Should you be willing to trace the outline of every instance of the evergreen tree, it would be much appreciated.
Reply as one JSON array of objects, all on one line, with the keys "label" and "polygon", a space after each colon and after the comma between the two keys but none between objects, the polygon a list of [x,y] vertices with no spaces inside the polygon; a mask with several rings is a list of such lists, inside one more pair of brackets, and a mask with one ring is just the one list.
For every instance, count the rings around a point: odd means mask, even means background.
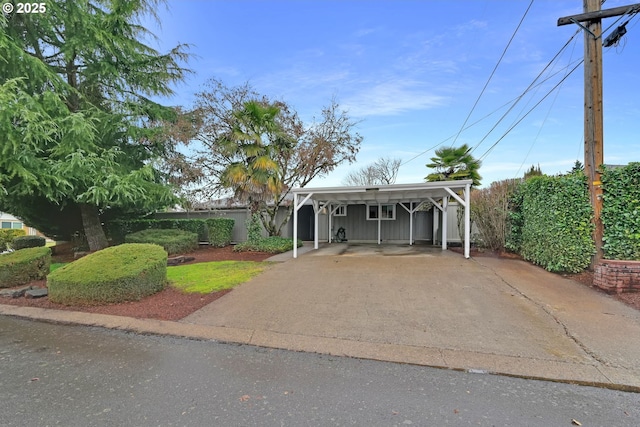
[{"label": "evergreen tree", "polygon": [[[163,55],[143,43],[152,35],[139,24],[140,18],[153,13],[158,6],[156,1],[100,0],[63,0],[46,3],[47,13],[0,15],[0,106],[0,209],[26,217],[37,216],[32,207],[47,205],[61,211],[78,212],[74,225],[64,227],[65,238],[71,228],[84,233],[91,251],[104,248],[107,244],[100,216],[113,209],[148,212],[174,202],[173,192],[153,164],[155,159],[167,150],[157,123],[174,119],[174,111],[150,100],[151,96],[172,94],[169,84],[182,80],[186,71],[180,64],[187,56],[182,45]],[[51,215],[52,222],[61,215]]]},{"label": "evergreen tree", "polygon": [[543,174],[539,165],[536,168],[533,164],[525,173],[523,178],[526,180],[533,177],[538,176],[542,176]]}]

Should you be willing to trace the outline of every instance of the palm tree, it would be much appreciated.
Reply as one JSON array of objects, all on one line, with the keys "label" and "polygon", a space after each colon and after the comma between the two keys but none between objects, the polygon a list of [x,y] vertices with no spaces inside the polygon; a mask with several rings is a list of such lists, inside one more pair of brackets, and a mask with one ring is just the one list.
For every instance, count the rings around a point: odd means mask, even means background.
[{"label": "palm tree", "polygon": [[[432,163],[425,165],[429,168],[436,170],[430,174],[424,179],[429,182],[436,181],[458,180],[472,179],[472,186],[478,186],[482,177],[479,175],[478,170],[481,165],[481,161],[474,158],[471,154],[471,148],[464,144],[458,148],[450,147],[445,147],[435,151],[436,157],[431,158]],[[457,209],[457,224],[460,237],[464,247],[464,237],[462,224],[464,209]]]},{"label": "palm tree", "polygon": [[275,153],[290,149],[292,145],[277,119],[280,110],[277,106],[265,104],[257,101],[250,101],[245,103],[243,109],[234,112],[235,123],[232,130],[223,138],[219,142],[228,158],[233,159],[224,169],[221,175],[221,185],[234,191],[235,198],[248,203],[252,213],[257,213],[262,205],[275,193],[282,190],[282,173],[275,159]]},{"label": "palm tree", "polygon": [[470,179],[473,181],[472,185],[476,186],[480,185],[481,177],[478,172],[482,161],[475,159],[470,153],[472,149],[465,144],[457,148],[451,147],[445,147],[435,151],[436,157],[431,158],[432,163],[427,164],[426,167],[435,170],[424,179],[429,182],[437,181],[456,180]]}]

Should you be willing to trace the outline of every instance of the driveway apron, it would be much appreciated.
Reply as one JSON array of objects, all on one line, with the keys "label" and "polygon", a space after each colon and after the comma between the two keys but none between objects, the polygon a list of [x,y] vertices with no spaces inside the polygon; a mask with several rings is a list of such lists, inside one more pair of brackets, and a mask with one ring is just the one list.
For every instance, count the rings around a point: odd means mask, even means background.
[{"label": "driveway apron", "polygon": [[[482,258],[468,260],[456,253],[418,246],[337,245],[333,244],[275,265],[260,275],[183,320],[187,323],[212,326],[242,331],[248,343],[275,347],[425,364],[460,369],[485,370],[534,377],[547,377],[550,369],[559,380],[573,379],[577,382],[608,383],[615,376],[629,377],[628,383],[640,385],[640,351],[637,342],[640,335],[640,317],[636,311],[593,290],[520,261]],[[636,338],[623,344],[620,352],[614,349],[621,338],[617,332],[633,334]],[[610,331],[624,324],[627,329]]]}]

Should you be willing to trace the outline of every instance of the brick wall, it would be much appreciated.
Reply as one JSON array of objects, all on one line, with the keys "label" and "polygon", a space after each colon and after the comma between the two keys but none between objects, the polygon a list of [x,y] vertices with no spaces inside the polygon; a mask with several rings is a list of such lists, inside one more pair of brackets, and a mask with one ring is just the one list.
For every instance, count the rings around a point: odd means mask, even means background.
[{"label": "brick wall", "polygon": [[636,292],[640,292],[640,261],[603,260],[595,267],[594,276],[594,285],[610,293]]}]

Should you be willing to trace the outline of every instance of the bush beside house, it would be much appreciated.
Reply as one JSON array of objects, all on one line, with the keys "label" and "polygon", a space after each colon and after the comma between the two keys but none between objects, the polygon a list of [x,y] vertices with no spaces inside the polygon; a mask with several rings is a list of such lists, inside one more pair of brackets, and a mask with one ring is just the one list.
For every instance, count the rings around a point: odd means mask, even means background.
[{"label": "bush beside house", "polygon": [[470,211],[471,219],[477,230],[476,239],[476,243],[491,250],[501,252],[505,250],[506,240],[509,233],[509,203],[522,180],[518,179],[511,179],[491,183],[489,187],[481,189],[473,190],[471,194],[471,207]]},{"label": "bush beside house", "polygon": [[198,248],[198,234],[186,231],[174,229],[149,229],[129,234],[125,236],[125,243],[145,243],[158,245],[164,248],[169,255],[191,252]]},{"label": "bush beside house", "polygon": [[235,220],[228,218],[211,218],[206,220],[206,224],[208,229],[208,237],[210,245],[216,247],[223,247],[228,245],[232,242],[233,231]]},{"label": "bush beside house", "polygon": [[106,232],[113,244],[122,244],[125,240],[125,236],[136,232],[151,229],[173,229],[196,233],[198,241],[206,241],[209,239],[208,234],[208,227],[206,221],[202,219],[133,219],[131,220],[117,220],[111,221],[105,224],[105,228]]}]

